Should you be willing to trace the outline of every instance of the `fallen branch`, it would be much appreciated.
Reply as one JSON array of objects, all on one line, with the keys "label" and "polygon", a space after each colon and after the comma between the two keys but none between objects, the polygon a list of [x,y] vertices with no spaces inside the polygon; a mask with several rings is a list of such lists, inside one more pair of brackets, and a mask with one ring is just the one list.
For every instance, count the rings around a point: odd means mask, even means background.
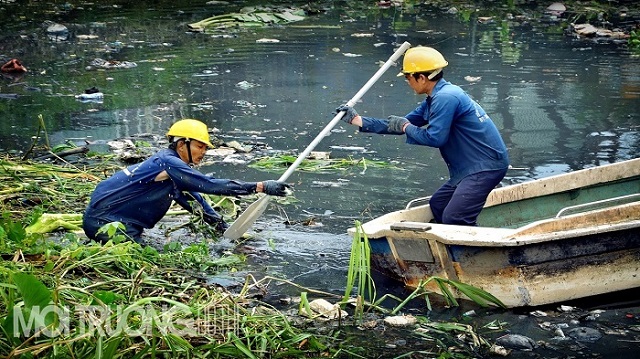
[{"label": "fallen branch", "polygon": [[48,154],[34,158],[34,160],[42,161],[51,158],[61,158],[72,155],[86,153],[89,151],[89,148],[85,146],[81,146],[83,147],[79,147],[63,151],[56,153],[51,152]]}]

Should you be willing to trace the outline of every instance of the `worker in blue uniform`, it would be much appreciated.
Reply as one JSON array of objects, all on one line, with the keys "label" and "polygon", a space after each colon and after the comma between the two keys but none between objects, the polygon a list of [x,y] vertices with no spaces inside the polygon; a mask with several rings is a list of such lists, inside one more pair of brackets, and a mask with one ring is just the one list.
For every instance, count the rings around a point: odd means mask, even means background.
[{"label": "worker in blue uniform", "polygon": [[258,182],[248,182],[226,179],[218,179],[205,175],[191,167],[200,163],[208,147],[212,147],[206,123],[193,119],[183,119],[173,124],[167,134],[169,141],[169,148],[160,151],[141,163],[130,166],[120,171],[98,184],[91,197],[90,202],[83,216],[83,228],[88,238],[104,242],[109,240],[107,234],[98,231],[103,225],[113,222],[121,222],[125,227],[124,235],[139,243],[144,229],[152,228],[167,212],[174,201],[189,212],[202,216],[203,220],[221,233],[228,227],[222,218],[204,199],[200,193],[234,196],[260,192],[275,196],[285,196],[290,185],[273,180]]},{"label": "worker in blue uniform", "polygon": [[459,87],[443,79],[443,70],[448,64],[442,54],[433,48],[420,46],[409,49],[404,55],[402,72],[397,76],[404,76],[409,86],[419,95],[426,95],[426,99],[415,109],[403,117],[390,115],[387,120],[360,116],[353,107],[342,105],[336,111],[345,111],[342,121],[360,127],[360,131],[384,134],[406,135],[406,143],[428,146],[438,148],[449,170],[450,178],[431,197],[429,203],[436,223],[477,226],[477,218],[483,207],[489,194],[505,176],[509,165],[508,153],[504,142],[496,126],[484,109]]}]

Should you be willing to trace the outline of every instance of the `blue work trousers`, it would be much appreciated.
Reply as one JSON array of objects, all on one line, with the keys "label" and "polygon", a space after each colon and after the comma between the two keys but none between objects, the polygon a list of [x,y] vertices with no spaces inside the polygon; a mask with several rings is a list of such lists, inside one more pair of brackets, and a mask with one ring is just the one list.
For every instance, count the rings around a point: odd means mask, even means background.
[{"label": "blue work trousers", "polygon": [[484,171],[469,175],[462,179],[457,185],[452,185],[449,181],[440,187],[432,196],[429,202],[436,223],[477,226],[477,218],[481,211],[489,194],[500,182],[506,174],[507,169],[502,170]]},{"label": "blue work trousers", "polygon": [[[83,217],[83,229],[88,238],[100,242],[104,244],[110,240],[108,234],[104,233],[98,233],[98,230],[103,226],[111,222],[109,221],[89,216],[85,214]],[[125,230],[123,231],[119,229],[116,234],[123,235],[127,238],[141,244],[141,237],[143,230],[141,226],[123,223],[125,226]]]}]

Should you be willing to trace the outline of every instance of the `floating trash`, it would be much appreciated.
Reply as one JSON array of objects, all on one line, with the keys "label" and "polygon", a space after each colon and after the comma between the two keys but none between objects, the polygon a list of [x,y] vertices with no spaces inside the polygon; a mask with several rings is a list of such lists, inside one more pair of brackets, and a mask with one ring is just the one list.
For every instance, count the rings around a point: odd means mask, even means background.
[{"label": "floating trash", "polygon": [[345,311],[340,309],[340,306],[337,304],[332,304],[324,299],[315,299],[309,303],[309,308],[315,313],[325,318],[330,319],[346,318],[349,314]]},{"label": "floating trash", "polygon": [[86,89],[84,93],[79,95],[76,95],[75,98],[83,102],[93,102],[102,103],[103,101],[104,95],[100,90],[95,87],[91,87],[93,88]]},{"label": "floating trash", "polygon": [[107,69],[123,69],[134,68],[138,66],[135,62],[123,61],[109,60],[109,61],[99,58],[95,58],[90,64],[91,67]]},{"label": "floating trash", "polygon": [[509,349],[529,351],[533,350],[537,346],[534,340],[526,336],[517,334],[506,334],[496,339],[496,344],[497,344]]},{"label": "floating trash", "polygon": [[366,149],[365,147],[353,146],[330,146],[330,148],[338,150],[349,151],[359,152],[363,152],[367,150]]},{"label": "floating trash", "polygon": [[61,24],[55,23],[51,23],[46,30],[47,35],[49,39],[56,42],[68,40],[69,36],[69,31],[67,27]]},{"label": "floating trash", "polygon": [[260,39],[256,40],[256,43],[278,43],[281,41],[277,39],[261,38],[263,39]]},{"label": "floating trash", "polygon": [[568,331],[567,334],[570,337],[578,341],[585,342],[594,342],[600,339],[603,335],[597,330],[592,328],[586,327],[577,327],[579,328],[574,328]]},{"label": "floating trash", "polygon": [[561,3],[557,2],[551,4],[546,8],[546,12],[552,15],[559,16],[560,16],[567,10],[565,5]]},{"label": "floating trash", "polygon": [[384,323],[391,326],[399,327],[403,327],[412,325],[416,324],[417,320],[414,316],[410,315],[403,315],[399,316],[392,316],[384,318]]},{"label": "floating trash", "polygon": [[251,82],[245,81],[240,81],[242,82],[238,82],[235,86],[242,89],[247,89],[259,86],[259,84],[249,83]]}]

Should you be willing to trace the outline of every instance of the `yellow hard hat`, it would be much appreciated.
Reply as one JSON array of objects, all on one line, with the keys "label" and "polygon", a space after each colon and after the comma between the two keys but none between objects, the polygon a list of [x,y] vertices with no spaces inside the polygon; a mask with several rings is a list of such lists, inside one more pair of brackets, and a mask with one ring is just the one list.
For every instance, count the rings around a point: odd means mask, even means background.
[{"label": "yellow hard hat", "polygon": [[167,133],[167,137],[184,138],[197,140],[213,148],[214,147],[210,142],[210,138],[208,130],[207,125],[200,121],[193,119],[185,119],[177,121],[173,124]]},{"label": "yellow hard hat", "polygon": [[448,63],[440,52],[430,47],[417,46],[406,51],[404,55],[402,72],[397,75],[400,76],[404,76],[408,74],[427,72],[430,72],[436,70],[440,70],[448,65]]}]

